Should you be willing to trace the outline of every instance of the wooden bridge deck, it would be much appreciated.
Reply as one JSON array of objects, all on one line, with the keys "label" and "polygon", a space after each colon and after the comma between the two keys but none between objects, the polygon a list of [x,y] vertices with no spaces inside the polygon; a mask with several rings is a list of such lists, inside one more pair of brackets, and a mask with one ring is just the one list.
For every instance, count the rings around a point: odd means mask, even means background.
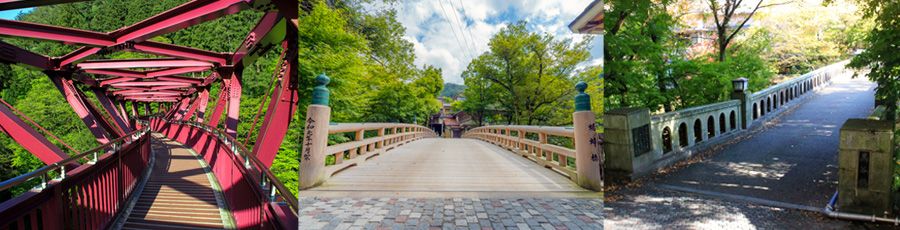
[{"label": "wooden bridge deck", "polygon": [[360,197],[383,196],[416,197],[600,197],[599,193],[589,191],[582,188],[564,176],[500,147],[482,141],[471,139],[453,139],[429,138],[405,144],[353,167],[337,173],[320,186],[300,192],[300,197]]},{"label": "wooden bridge deck", "polygon": [[225,210],[221,200],[217,199],[215,190],[209,176],[196,156],[191,153],[189,149],[176,142],[166,139],[158,133],[154,133],[153,148],[155,164],[148,180],[124,224],[121,229],[221,229],[225,227],[229,220],[223,220],[223,213],[219,210]]}]

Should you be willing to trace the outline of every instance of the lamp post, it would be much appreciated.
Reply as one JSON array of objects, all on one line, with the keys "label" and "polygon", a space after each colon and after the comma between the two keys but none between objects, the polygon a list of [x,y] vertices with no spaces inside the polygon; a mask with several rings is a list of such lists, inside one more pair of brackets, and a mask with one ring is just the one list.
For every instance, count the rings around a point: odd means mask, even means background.
[{"label": "lamp post", "polygon": [[733,91],[732,94],[732,99],[740,100],[740,114],[741,128],[746,129],[749,122],[747,116],[749,109],[753,109],[748,107],[748,99],[749,95],[748,86],[748,79],[742,77],[732,80]]}]

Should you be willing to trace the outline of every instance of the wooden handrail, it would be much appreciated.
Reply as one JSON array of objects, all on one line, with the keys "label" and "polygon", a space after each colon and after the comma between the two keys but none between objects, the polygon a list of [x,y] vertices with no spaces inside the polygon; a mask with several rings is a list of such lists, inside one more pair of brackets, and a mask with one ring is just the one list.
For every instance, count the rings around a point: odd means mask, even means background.
[{"label": "wooden handrail", "polygon": [[[576,158],[576,151],[574,148],[574,143],[575,129],[567,127],[537,126],[507,125],[498,125],[494,126],[486,126],[478,127],[467,131],[462,137],[482,140],[500,146],[528,158],[542,166],[551,168],[555,171],[570,178],[575,181],[577,173],[574,163],[569,164],[569,158]],[[573,147],[560,146],[548,142],[549,136],[557,136],[572,139]],[[539,140],[533,140],[526,137],[528,133],[537,134]],[[516,135],[510,134],[515,131]]]}]

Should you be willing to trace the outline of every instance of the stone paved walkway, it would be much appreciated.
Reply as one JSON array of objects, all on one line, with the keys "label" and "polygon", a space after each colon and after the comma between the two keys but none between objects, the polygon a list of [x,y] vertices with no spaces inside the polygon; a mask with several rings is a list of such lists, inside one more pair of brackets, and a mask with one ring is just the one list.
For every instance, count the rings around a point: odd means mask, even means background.
[{"label": "stone paved walkway", "polygon": [[892,228],[897,226],[868,224],[829,218],[815,212],[765,206],[775,203],[777,207],[791,207],[809,210],[823,209],[836,188],[837,180],[837,154],[839,129],[847,118],[867,117],[873,106],[873,84],[864,78],[852,79],[848,76],[833,78],[834,83],[797,102],[796,107],[778,109],[792,109],[744,134],[736,141],[700,154],[708,157],[690,160],[697,162],[681,168],[667,169],[667,173],[643,179],[631,187],[606,193],[606,229],[874,229]]},{"label": "stone paved walkway", "polygon": [[574,229],[603,229],[602,201],[598,199],[571,198],[491,198],[485,199],[471,198],[301,198],[300,202],[301,208],[299,217],[300,229]]}]

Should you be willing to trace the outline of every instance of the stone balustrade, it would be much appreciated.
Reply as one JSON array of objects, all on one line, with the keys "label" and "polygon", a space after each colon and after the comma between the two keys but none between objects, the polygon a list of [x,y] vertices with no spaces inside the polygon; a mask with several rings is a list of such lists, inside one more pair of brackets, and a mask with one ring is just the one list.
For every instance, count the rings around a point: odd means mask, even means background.
[{"label": "stone balustrade", "polygon": [[789,104],[813,91],[823,88],[830,83],[832,77],[849,73],[845,66],[849,61],[841,61],[753,93],[736,89],[732,96],[732,100],[688,108],[661,114],[651,115],[649,109],[639,108],[623,108],[608,111],[604,114],[606,139],[607,143],[603,146],[607,157],[605,167],[610,178],[617,181],[634,179],[650,173],[691,156],[696,152],[717,144],[742,131],[771,119],[794,104]]},{"label": "stone balustrade", "polygon": [[[504,148],[529,159],[535,162],[539,165],[549,168],[574,180],[577,176],[575,161],[576,157],[576,153],[574,143],[574,128],[538,126],[513,126],[485,126],[472,129],[466,132],[462,137],[477,139],[491,143]],[[555,137],[558,141],[549,141]]]},{"label": "stone balustrade", "polygon": [[[325,177],[327,178],[340,171],[355,165],[406,143],[424,138],[428,138],[437,137],[436,133],[426,127],[412,124],[392,123],[342,123],[330,125],[328,129],[328,134],[333,135],[337,134],[352,133],[354,139],[348,142],[330,145],[325,148],[324,155],[333,157],[333,163],[326,161],[325,172]],[[367,137],[367,132],[371,135]]]}]

